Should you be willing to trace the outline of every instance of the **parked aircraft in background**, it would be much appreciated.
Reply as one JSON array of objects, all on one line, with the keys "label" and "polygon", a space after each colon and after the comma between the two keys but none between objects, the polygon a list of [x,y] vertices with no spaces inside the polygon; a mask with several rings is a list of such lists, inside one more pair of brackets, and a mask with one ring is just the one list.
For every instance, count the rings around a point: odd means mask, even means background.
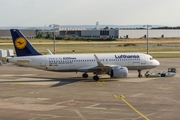
[{"label": "parked aircraft in background", "polygon": [[159,66],[160,63],[151,56],[146,54],[140,53],[109,53],[87,54],[63,54],[57,55],[59,54],[53,55],[50,51],[50,55],[43,55],[36,51],[35,49],[18,29],[10,29],[17,57],[11,58],[8,59],[9,62],[15,63],[19,65],[31,67],[46,70],[60,72],[83,72],[82,77],[84,78],[88,78],[88,74],[89,72],[93,72],[95,74],[93,78],[96,81],[100,80],[99,79],[98,75],[102,74],[106,74],[110,75],[110,77],[114,78],[118,78],[127,77],[128,73],[128,70],[137,70],[138,72],[138,77],[142,77],[141,70],[154,68],[158,66]]}]

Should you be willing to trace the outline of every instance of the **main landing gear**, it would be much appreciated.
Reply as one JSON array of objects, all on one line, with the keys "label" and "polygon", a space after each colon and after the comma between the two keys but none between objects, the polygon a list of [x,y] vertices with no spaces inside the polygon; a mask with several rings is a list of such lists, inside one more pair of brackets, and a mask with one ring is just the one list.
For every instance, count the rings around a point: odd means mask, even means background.
[{"label": "main landing gear", "polygon": [[94,77],[93,75],[93,80],[98,81],[99,79],[99,78],[96,74]]},{"label": "main landing gear", "polygon": [[138,77],[141,78],[142,78],[141,70],[138,70]]},{"label": "main landing gear", "polygon": [[[96,76],[93,76],[93,80],[96,81],[100,80],[99,79],[98,75],[94,75]],[[83,79],[84,78],[88,78],[88,74],[87,73],[83,73],[85,74],[82,74]]]},{"label": "main landing gear", "polygon": [[88,78],[88,74],[86,73],[85,73],[81,76],[84,78]]}]

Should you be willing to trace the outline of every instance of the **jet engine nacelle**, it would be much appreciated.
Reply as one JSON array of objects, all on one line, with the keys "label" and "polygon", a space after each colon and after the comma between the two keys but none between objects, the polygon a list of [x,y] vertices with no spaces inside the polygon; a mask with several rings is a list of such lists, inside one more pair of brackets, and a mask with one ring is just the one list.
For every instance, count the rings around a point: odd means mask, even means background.
[{"label": "jet engine nacelle", "polygon": [[113,78],[123,78],[127,77],[128,73],[128,69],[125,67],[114,67],[116,68],[112,68],[110,72],[110,76]]}]

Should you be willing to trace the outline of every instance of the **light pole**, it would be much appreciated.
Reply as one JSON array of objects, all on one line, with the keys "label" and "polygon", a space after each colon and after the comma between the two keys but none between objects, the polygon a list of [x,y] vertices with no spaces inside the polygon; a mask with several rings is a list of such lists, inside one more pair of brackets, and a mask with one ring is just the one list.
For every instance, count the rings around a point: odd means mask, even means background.
[{"label": "light pole", "polygon": [[147,33],[146,37],[147,41],[147,55],[149,51],[148,48],[148,27],[152,27],[153,26],[146,24],[148,25],[144,25],[143,27],[147,27],[146,30],[147,28]]},{"label": "light pole", "polygon": [[49,27],[53,27],[54,33],[53,38],[54,36],[54,54],[56,54],[56,42],[55,37],[56,27],[60,27],[59,26],[58,24],[52,24],[50,25],[49,26]]}]

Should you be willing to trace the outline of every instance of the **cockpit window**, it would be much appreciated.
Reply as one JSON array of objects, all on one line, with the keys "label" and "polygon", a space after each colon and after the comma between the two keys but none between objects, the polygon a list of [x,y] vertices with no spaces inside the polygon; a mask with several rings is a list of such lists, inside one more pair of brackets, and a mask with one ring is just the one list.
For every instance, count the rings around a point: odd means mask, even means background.
[{"label": "cockpit window", "polygon": [[151,60],[153,60],[152,56],[150,59]]}]

